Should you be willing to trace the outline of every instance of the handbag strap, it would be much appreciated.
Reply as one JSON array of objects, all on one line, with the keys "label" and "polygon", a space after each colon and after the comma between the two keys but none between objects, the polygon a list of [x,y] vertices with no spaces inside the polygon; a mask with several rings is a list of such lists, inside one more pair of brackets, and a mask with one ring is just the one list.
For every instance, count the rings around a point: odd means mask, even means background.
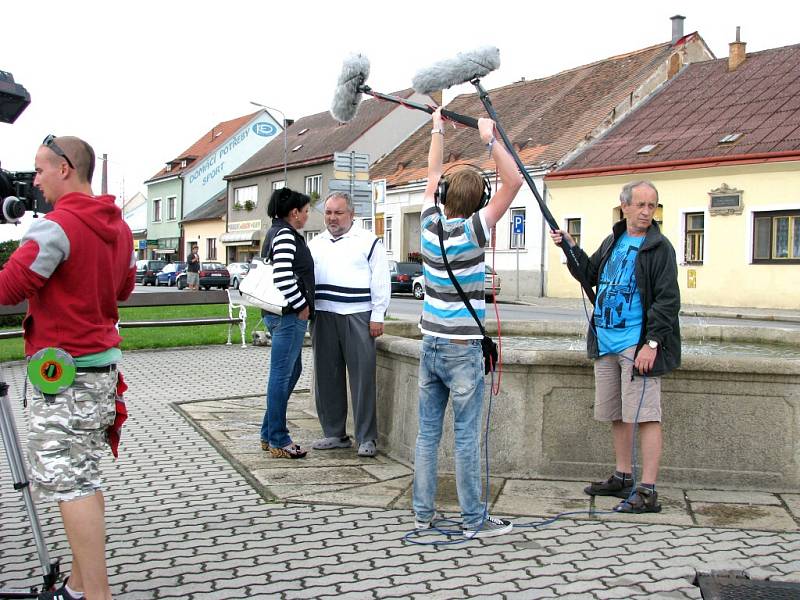
[{"label": "handbag strap", "polygon": [[440,218],[437,222],[437,230],[443,261],[449,276],[458,294],[468,310],[476,322],[480,330],[481,334],[485,336],[485,330],[469,300],[455,277],[446,256],[446,252],[443,241],[443,227],[441,221],[443,216],[440,212]]}]

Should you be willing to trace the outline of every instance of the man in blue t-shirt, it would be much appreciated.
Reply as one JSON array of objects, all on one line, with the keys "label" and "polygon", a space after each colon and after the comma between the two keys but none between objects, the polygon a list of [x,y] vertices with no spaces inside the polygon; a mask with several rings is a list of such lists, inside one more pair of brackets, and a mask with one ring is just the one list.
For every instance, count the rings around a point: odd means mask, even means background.
[{"label": "man in blue t-shirt", "polygon": [[[595,360],[595,420],[611,422],[617,471],[607,480],[590,484],[584,491],[590,495],[609,495],[624,499],[615,510],[636,513],[661,511],[655,487],[662,451],[661,376],[678,367],[681,354],[678,316],[680,305],[676,259],[673,247],[653,220],[658,204],[658,191],[649,181],[635,181],[624,186],[620,196],[620,206],[624,219],[614,225],[613,231],[590,258],[581,248],[575,248],[580,264],[578,268],[568,263],[572,275],[597,287],[597,298],[587,338],[588,355]],[[640,484],[633,489],[632,452],[635,423],[640,428],[642,471]],[[563,230],[551,231],[552,240],[559,245],[564,238],[571,246],[576,246],[573,238]]]}]

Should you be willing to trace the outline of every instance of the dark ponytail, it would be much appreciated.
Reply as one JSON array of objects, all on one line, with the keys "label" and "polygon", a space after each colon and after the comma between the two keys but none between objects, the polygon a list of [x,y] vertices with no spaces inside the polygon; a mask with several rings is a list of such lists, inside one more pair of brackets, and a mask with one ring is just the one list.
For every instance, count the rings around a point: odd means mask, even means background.
[{"label": "dark ponytail", "polygon": [[300,210],[306,205],[310,203],[310,197],[304,194],[292,190],[289,188],[285,187],[272,192],[267,209],[267,214],[272,218],[284,218],[294,209]]}]

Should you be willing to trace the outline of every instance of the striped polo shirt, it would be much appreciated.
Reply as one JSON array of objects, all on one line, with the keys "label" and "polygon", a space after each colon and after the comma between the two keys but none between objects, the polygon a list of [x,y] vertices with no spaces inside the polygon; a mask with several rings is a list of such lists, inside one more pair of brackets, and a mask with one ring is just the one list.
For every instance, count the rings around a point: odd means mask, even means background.
[{"label": "striped polo shirt", "polygon": [[425,294],[420,326],[422,333],[433,336],[460,339],[483,339],[478,326],[453,285],[443,261],[439,241],[437,224],[442,221],[445,252],[452,271],[481,322],[485,320],[485,245],[489,235],[483,209],[468,218],[446,219],[434,203],[426,202],[421,213],[421,246],[424,266]]}]

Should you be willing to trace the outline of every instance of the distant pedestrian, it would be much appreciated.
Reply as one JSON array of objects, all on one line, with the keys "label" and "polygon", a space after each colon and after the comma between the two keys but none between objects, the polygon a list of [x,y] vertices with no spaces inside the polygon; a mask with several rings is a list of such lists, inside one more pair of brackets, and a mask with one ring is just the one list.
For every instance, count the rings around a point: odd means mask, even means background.
[{"label": "distant pedestrian", "polygon": [[[576,278],[597,287],[597,299],[587,337],[588,357],[595,359],[595,420],[611,422],[616,470],[606,481],[592,483],[583,490],[589,495],[615,496],[624,500],[614,510],[629,513],[659,512],[661,508],[655,488],[662,452],[661,376],[679,367],[681,358],[679,319],[680,299],[675,251],[654,220],[658,202],[658,191],[649,181],[635,181],[624,186],[620,195],[620,207],[624,218],[613,226],[612,232],[591,257],[575,245],[574,239],[564,230],[551,231],[551,237],[557,245],[564,239],[574,248],[579,260],[579,268],[568,261],[569,270]],[[632,458],[634,425],[638,422],[641,443],[642,473],[640,485],[633,489]]]},{"label": "distant pedestrian", "polygon": [[335,191],[326,198],[324,216],[327,229],[308,244],[314,259],[316,288],[315,297],[315,318],[312,325],[315,382],[314,393],[317,411],[324,437],[313,443],[312,448],[319,450],[350,447],[352,442],[346,432],[348,407],[347,386],[349,380],[358,456],[374,457],[377,452],[376,379],[376,338],[383,334],[385,312],[389,306],[391,290],[388,263],[383,243],[371,232],[354,225],[354,208],[349,194]]},{"label": "distant pedestrian", "polygon": [[191,252],[187,258],[187,283],[188,289],[197,291],[199,288],[199,273],[201,264],[198,250],[198,246],[193,244],[191,248]]},{"label": "distant pedestrian", "polygon": [[310,200],[308,196],[285,187],[273,192],[266,211],[272,219],[272,225],[266,235],[260,256],[272,259],[275,285],[285,295],[288,305],[281,316],[262,310],[262,318],[271,336],[270,370],[267,388],[267,405],[261,428],[261,447],[275,458],[297,459],[305,457],[308,452],[292,441],[289,434],[286,419],[288,401],[302,372],[302,347],[309,320],[313,314],[314,282],[314,263],[303,236],[298,230],[303,230],[309,214]]}]

